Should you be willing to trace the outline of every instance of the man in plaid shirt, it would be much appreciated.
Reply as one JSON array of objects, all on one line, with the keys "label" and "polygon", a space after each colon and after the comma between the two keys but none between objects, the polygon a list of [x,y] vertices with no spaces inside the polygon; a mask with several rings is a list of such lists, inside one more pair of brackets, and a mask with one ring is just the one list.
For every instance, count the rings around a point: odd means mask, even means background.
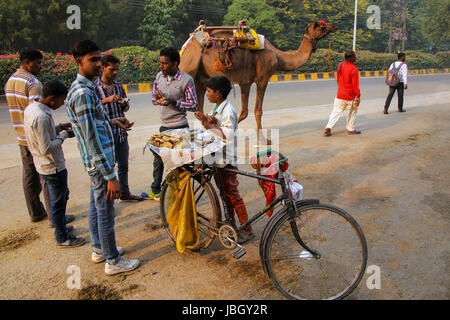
[{"label": "man in plaid shirt", "polygon": [[[127,101],[127,96],[124,88],[122,84],[116,80],[120,65],[120,60],[112,55],[106,55],[102,57],[102,76],[98,78],[95,82],[97,86],[97,93],[108,114],[110,119],[125,117],[124,112],[129,111],[129,104]],[[127,131],[119,127],[115,126],[113,130],[115,145],[115,155],[118,166],[118,176],[122,195],[120,201],[143,201],[143,197],[134,195],[130,193],[128,182],[129,158],[129,146],[127,136]]]},{"label": "man in plaid shirt", "polygon": [[82,160],[91,180],[90,189],[89,229],[93,251],[91,257],[93,263],[99,263],[105,261],[105,274],[113,275],[134,270],[139,266],[139,259],[129,260],[122,258],[123,248],[116,246],[114,226],[114,199],[120,198],[121,194],[120,185],[114,172],[115,162],[115,152],[112,125],[118,125],[125,129],[130,128],[130,123],[124,118],[118,118],[110,120],[97,94],[94,78],[100,74],[101,68],[101,52],[95,43],[89,40],[84,40],[74,44],[73,55],[79,67],[77,78],[72,84],[66,100],[67,112],[75,135]]}]

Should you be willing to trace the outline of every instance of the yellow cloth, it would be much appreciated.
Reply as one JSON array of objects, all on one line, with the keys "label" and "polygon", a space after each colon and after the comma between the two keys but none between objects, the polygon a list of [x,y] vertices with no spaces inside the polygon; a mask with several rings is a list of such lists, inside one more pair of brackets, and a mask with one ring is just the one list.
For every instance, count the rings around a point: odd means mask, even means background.
[{"label": "yellow cloth", "polygon": [[189,248],[193,248],[197,245],[200,238],[198,229],[196,208],[192,185],[190,181],[191,176],[189,172],[185,172],[179,173],[179,170],[175,170],[167,176],[166,181],[169,186],[168,192],[167,221],[172,231],[173,236],[176,241],[177,250],[182,253]]},{"label": "yellow cloth", "polygon": [[251,50],[258,50],[262,47],[261,46],[258,36],[255,30],[253,29],[249,29],[249,31],[245,32],[242,30],[235,30],[234,36],[238,39],[241,38],[254,38],[255,40],[254,44],[246,43],[239,43],[239,46],[243,48],[247,48]]}]

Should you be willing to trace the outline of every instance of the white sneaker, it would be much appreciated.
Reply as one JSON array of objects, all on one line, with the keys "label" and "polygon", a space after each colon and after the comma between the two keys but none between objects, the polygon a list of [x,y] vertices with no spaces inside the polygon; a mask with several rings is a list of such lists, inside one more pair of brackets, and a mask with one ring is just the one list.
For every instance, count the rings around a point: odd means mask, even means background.
[{"label": "white sneaker", "polygon": [[[106,260],[103,254],[104,253],[99,254],[94,251],[93,250],[91,258],[94,263],[100,263],[105,261]],[[117,249],[119,253],[119,257],[120,256],[124,253],[124,251],[123,247],[117,246]]]},{"label": "white sneaker", "polygon": [[110,263],[105,263],[105,271],[106,275],[115,275],[120,273],[127,272],[134,270],[139,266],[140,262],[136,259],[132,259],[128,260],[123,258],[124,257],[119,256],[119,261],[117,264],[113,265],[109,264]]}]

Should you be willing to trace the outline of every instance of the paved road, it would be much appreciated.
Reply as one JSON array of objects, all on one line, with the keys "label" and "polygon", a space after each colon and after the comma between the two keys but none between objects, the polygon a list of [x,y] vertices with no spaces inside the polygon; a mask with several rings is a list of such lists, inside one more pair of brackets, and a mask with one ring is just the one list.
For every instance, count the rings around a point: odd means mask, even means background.
[{"label": "paved road", "polygon": [[[264,126],[280,129],[280,150],[289,157],[290,171],[304,185],[304,198],[316,198],[343,208],[354,216],[364,231],[369,247],[369,266],[380,267],[381,289],[372,289],[367,285],[370,275],[366,274],[350,299],[449,299],[450,275],[448,271],[450,240],[448,213],[450,205],[449,123],[450,119],[450,75],[411,76],[405,104],[406,113],[397,113],[395,100],[390,115],[381,114],[387,91],[382,78],[360,80],[363,98],[356,120],[357,127],[364,132],[358,136],[350,136],[345,133],[344,118],[338,122],[330,138],[323,137],[323,128],[331,111],[336,85],[334,81],[283,82],[270,84],[266,96]],[[77,297],[77,292],[66,288],[68,265],[77,265],[82,269],[82,288],[92,284],[101,291],[105,287],[126,299],[283,299],[262,270],[259,255],[259,238],[268,219],[263,217],[254,226],[258,238],[246,246],[248,254],[240,260],[234,260],[228,251],[216,244],[201,254],[187,252],[179,254],[161,225],[158,203],[151,201],[134,204],[116,202],[115,230],[118,244],[125,248],[127,258],[140,258],[141,266],[136,272],[122,277],[108,277],[103,274],[104,265],[90,263],[90,245],[63,251],[54,248],[54,236],[46,221],[31,226],[23,199],[20,156],[6,109],[0,109],[0,213],[0,241],[8,232],[24,237],[21,247],[0,254],[0,299],[71,299]],[[128,117],[137,124],[130,134],[130,188],[135,193],[147,191],[152,179],[152,156],[141,152],[146,139],[158,128],[159,116],[150,104],[150,94],[131,95],[134,107]],[[69,176],[70,199],[67,212],[76,216],[74,224],[76,235],[88,238],[89,178],[83,170],[75,140],[70,139],[63,144]],[[265,201],[261,190],[253,179],[241,177],[239,186],[250,215],[260,210]],[[250,117],[240,124],[241,128],[254,128],[254,120]],[[56,113],[56,121],[66,121],[65,110]],[[241,170],[252,171],[248,164],[242,164]]]},{"label": "paved road", "polygon": [[[265,96],[263,108],[264,112],[273,111],[280,109],[316,106],[321,105],[331,105],[335,96],[337,89],[337,85],[335,80],[309,80],[307,81],[277,82],[269,84]],[[136,122],[136,127],[143,126],[157,126],[159,123],[159,115],[156,108],[151,103],[151,93],[130,94],[132,108],[128,115],[129,118]],[[446,91],[446,84],[450,79],[450,74],[437,74],[433,75],[417,75],[409,77],[409,88],[404,95],[407,97],[412,97],[416,95]],[[361,108],[364,108],[365,101],[372,99],[385,99],[387,95],[387,88],[384,82],[384,77],[379,77],[375,78],[360,78],[360,86],[362,94],[362,103]],[[238,86],[233,89],[229,96],[229,98],[239,113],[241,104],[240,99],[240,90]],[[0,125],[7,124],[11,122],[6,108],[0,108]],[[253,85],[249,102],[250,108],[249,114],[252,114],[255,101],[256,87]],[[66,117],[66,111],[62,108],[54,113],[56,121],[63,121]],[[210,102],[205,102],[205,111],[211,108]]]}]

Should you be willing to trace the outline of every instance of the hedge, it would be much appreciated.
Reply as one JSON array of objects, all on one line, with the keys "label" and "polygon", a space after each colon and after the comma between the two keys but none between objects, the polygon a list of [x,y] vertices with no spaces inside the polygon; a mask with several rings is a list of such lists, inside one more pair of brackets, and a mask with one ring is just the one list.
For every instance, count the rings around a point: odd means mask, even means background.
[{"label": "hedge", "polygon": [[[128,46],[109,50],[104,53],[106,54],[110,53],[118,57],[121,62],[121,66],[118,79],[123,83],[129,83],[152,82],[159,69],[159,51],[150,51],[145,48],[136,46]],[[43,52],[44,57],[43,68],[38,78],[43,82],[55,77],[59,79],[69,86],[76,77],[77,67],[75,62],[72,56],[68,54]],[[289,73],[299,73],[328,72],[335,71],[339,62],[343,61],[343,53],[325,49],[319,49],[312,56],[310,60],[302,67]],[[406,51],[408,65],[410,70],[417,69],[444,68],[450,67],[450,52],[439,52],[436,54],[429,54],[416,51]],[[392,62],[397,59],[396,54],[392,54],[376,53],[368,51],[357,52],[357,60],[356,64],[360,71],[364,71],[387,70]],[[11,74],[19,67],[18,53],[6,55],[0,55],[0,94],[4,94],[4,85]]]}]

